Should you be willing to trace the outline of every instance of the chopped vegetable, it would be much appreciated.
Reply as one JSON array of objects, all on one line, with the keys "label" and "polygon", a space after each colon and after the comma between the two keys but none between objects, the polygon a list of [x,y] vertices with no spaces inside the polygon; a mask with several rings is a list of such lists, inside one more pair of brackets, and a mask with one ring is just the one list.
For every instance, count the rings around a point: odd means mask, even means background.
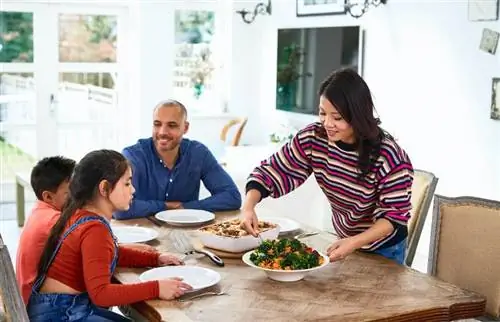
[{"label": "chopped vegetable", "polygon": [[263,268],[282,270],[296,270],[307,269],[319,266],[323,264],[324,258],[315,250],[309,247],[305,244],[295,239],[283,239],[279,240],[265,240],[250,256],[250,260],[256,265]]}]

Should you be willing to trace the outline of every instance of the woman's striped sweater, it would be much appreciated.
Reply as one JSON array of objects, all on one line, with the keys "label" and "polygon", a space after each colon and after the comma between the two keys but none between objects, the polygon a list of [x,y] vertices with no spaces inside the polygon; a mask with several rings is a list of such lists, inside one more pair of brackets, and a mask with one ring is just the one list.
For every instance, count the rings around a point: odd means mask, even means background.
[{"label": "woman's striped sweater", "polygon": [[390,221],[395,228],[392,234],[362,248],[369,251],[394,245],[407,238],[407,223],[410,217],[411,203],[411,189],[413,178],[413,168],[410,160],[406,153],[394,140],[387,138],[382,141],[380,155],[363,182],[358,179],[359,171],[357,167],[358,153],[350,146],[341,142],[333,143],[317,134],[321,129],[321,123],[314,123],[299,131],[293,139],[255,169],[250,175],[247,182],[247,189],[258,189],[264,197],[270,196],[276,199],[298,188],[312,173],[331,204],[333,226],[340,237],[346,238],[363,232],[372,226],[377,219],[384,218]]}]

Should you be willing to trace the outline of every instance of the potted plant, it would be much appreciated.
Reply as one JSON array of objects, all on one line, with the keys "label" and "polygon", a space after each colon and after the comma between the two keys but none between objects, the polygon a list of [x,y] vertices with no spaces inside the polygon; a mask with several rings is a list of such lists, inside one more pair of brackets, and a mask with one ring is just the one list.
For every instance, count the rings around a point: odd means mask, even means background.
[{"label": "potted plant", "polygon": [[195,61],[193,65],[193,71],[191,75],[191,82],[193,87],[195,99],[199,99],[203,92],[208,81],[211,76],[214,69],[213,64],[211,60],[211,52],[209,48],[205,47],[199,52]]},{"label": "potted plant", "polygon": [[310,72],[302,73],[300,71],[300,66],[303,62],[302,61],[303,56],[306,54],[298,45],[294,44],[285,47],[282,56],[284,57],[283,62],[278,64],[277,77],[277,105],[279,109],[289,110],[295,107],[295,102],[297,82],[298,78],[312,76]]}]

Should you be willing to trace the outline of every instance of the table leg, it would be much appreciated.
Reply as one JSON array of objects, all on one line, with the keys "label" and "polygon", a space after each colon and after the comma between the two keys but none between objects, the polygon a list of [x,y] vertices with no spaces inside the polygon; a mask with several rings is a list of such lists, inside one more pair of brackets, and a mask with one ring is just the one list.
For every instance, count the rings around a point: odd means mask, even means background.
[{"label": "table leg", "polygon": [[25,218],[25,195],[24,186],[19,183],[20,182],[16,180],[16,200],[17,218],[17,222],[19,227],[23,227],[24,226]]}]

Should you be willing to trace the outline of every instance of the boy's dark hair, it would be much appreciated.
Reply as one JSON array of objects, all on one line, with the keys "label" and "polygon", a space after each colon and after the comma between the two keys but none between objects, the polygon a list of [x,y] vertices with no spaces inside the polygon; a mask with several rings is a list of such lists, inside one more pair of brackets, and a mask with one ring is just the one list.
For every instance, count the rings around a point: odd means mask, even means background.
[{"label": "boy's dark hair", "polygon": [[56,192],[59,186],[65,181],[70,179],[76,164],[74,160],[59,156],[55,156],[51,157],[47,157],[40,160],[33,168],[31,174],[31,184],[36,196],[39,200],[43,199],[42,195],[43,191]]}]

